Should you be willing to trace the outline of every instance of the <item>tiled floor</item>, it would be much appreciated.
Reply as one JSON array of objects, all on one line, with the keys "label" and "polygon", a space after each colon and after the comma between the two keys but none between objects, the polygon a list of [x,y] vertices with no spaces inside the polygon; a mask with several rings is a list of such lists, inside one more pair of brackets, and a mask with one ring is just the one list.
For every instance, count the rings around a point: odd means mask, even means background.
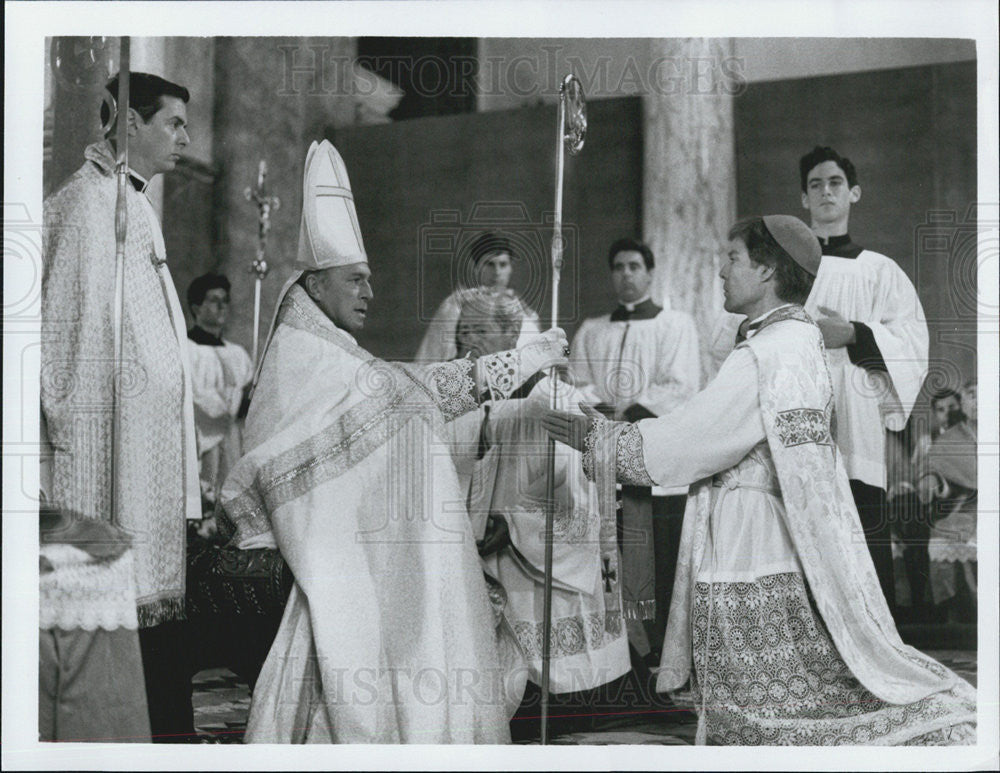
[{"label": "tiled floor", "polygon": [[[226,668],[200,672],[195,678],[194,707],[196,729],[206,742],[221,743],[242,743],[250,701],[248,687]],[[558,735],[551,740],[553,744],[574,745],[646,744],[663,745],[692,745],[694,740],[695,722],[692,714],[672,712],[649,712],[618,717],[611,716],[594,720],[595,730]],[[966,650],[940,650],[927,653],[976,685],[977,663],[975,652]]]}]

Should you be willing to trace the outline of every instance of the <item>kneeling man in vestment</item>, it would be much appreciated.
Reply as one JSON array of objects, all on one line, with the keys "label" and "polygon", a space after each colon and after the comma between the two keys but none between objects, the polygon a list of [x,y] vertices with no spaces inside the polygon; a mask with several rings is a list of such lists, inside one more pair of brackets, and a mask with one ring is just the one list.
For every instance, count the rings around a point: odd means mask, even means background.
[{"label": "kneeling man in vestment", "polygon": [[618,481],[640,485],[691,485],[683,525],[675,583],[657,683],[658,691],[675,691],[690,681],[696,698],[699,743],[750,745],[928,745],[976,743],[976,692],[970,683],[900,640],[876,574],[835,437],[834,392],[820,329],[802,308],[821,261],[820,247],[804,223],[789,216],[764,216],[741,221],[731,229],[728,256],[722,268],[726,310],[749,318],[747,338],[727,358],[715,379],[684,406],[663,416],[634,423],[591,420],[553,411],[545,422],[554,438],[585,449],[584,465],[602,490]]}]

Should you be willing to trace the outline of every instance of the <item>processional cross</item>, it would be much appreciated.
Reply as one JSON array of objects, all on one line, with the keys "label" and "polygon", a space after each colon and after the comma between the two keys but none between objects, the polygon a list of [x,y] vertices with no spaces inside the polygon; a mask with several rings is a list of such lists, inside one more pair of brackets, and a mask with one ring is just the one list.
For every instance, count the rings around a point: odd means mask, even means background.
[{"label": "processional cross", "polygon": [[253,345],[252,362],[257,366],[259,341],[261,285],[269,270],[266,258],[266,244],[271,225],[271,212],[280,209],[280,198],[268,194],[266,185],[267,171],[267,162],[262,159],[259,163],[257,183],[255,188],[247,187],[244,192],[246,199],[256,204],[258,211],[258,242],[256,256],[249,271],[255,275]]}]

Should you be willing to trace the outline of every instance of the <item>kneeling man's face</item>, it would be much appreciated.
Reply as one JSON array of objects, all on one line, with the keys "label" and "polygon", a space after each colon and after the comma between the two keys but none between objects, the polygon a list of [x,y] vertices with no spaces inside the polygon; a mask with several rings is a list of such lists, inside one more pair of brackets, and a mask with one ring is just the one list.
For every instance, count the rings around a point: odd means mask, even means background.
[{"label": "kneeling man's face", "polygon": [[358,263],[350,265],[334,267],[319,271],[309,277],[306,281],[308,293],[317,305],[336,326],[350,333],[356,333],[363,329],[366,320],[368,303],[372,300],[373,294],[370,282],[371,276],[367,263]]},{"label": "kneeling man's face", "polygon": [[746,245],[742,239],[734,239],[729,242],[726,256],[719,274],[724,281],[723,287],[724,297],[724,309],[729,313],[745,314],[762,297],[764,289],[762,279],[767,267],[754,263],[750,258]]}]

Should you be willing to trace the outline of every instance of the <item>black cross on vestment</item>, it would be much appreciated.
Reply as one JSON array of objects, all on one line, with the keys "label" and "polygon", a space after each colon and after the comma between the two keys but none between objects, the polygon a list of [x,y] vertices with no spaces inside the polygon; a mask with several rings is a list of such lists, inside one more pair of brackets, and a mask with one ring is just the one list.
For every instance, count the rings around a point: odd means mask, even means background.
[{"label": "black cross on vestment", "polygon": [[605,592],[609,593],[613,590],[612,585],[617,579],[617,570],[610,567],[610,558],[604,558],[603,561],[604,567],[602,570],[602,578],[605,583]]}]

